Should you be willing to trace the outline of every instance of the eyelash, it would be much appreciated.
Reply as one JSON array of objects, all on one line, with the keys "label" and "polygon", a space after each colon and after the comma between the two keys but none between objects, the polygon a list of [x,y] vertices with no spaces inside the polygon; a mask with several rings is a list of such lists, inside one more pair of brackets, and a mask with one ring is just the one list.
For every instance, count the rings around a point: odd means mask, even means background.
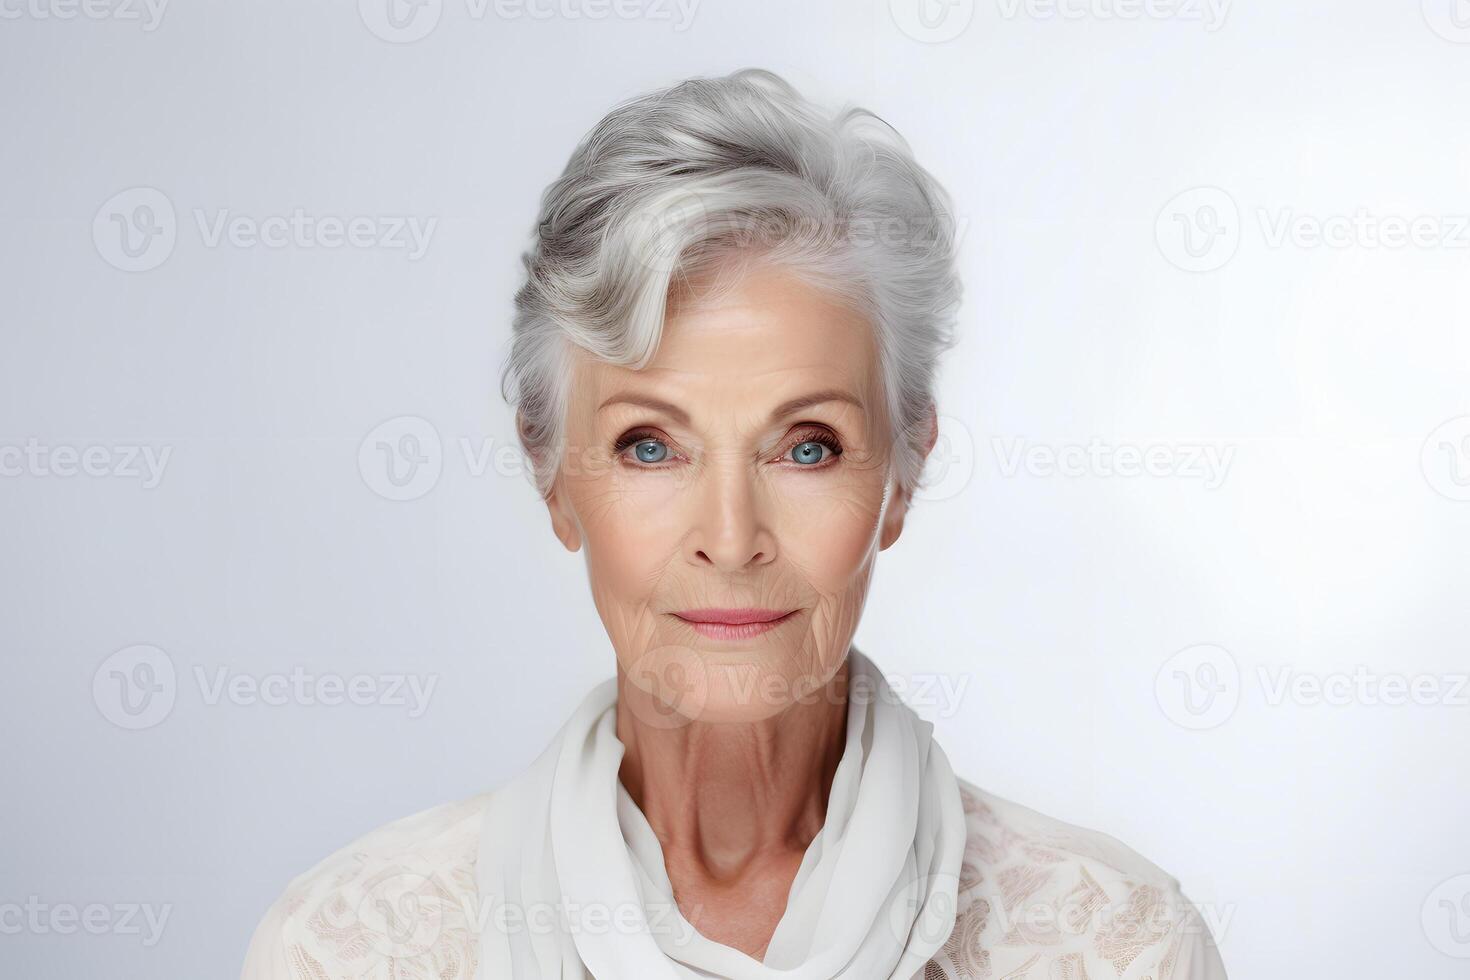
[{"label": "eyelash", "polygon": [[[801,433],[800,437],[787,442],[781,452],[781,458],[786,458],[792,449],[807,442],[815,442],[827,448],[829,452],[823,462],[815,465],[792,464],[799,469],[813,471],[826,469],[835,464],[845,450],[836,435],[824,427],[810,427]],[[615,455],[621,456],[631,447],[644,441],[657,441],[669,448],[671,454],[675,452],[673,446],[659,433],[654,430],[644,428],[631,430],[615,441],[613,448]],[[634,462],[630,465],[642,470],[658,470],[668,468],[669,460],[654,464]]]}]

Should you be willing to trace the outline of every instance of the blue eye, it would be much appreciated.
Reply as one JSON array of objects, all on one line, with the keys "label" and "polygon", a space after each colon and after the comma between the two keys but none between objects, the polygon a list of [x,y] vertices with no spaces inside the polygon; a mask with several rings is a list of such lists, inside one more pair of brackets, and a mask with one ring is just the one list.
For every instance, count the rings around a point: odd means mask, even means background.
[{"label": "blue eye", "polygon": [[636,457],[641,461],[648,463],[656,463],[661,462],[668,456],[668,447],[657,440],[647,439],[638,442],[633,446]]},{"label": "blue eye", "polygon": [[803,464],[812,464],[819,463],[825,458],[824,453],[830,452],[827,446],[817,441],[807,441],[794,446],[791,452],[791,458],[796,462]]},{"label": "blue eye", "polygon": [[[635,462],[648,468],[662,468],[657,465],[674,459],[674,451],[661,437],[644,430],[630,432],[619,438],[612,448],[616,454],[625,455],[631,449]],[[825,432],[819,432],[813,437],[794,444],[787,452],[787,457],[802,468],[816,469],[832,462],[834,457],[842,455],[843,449],[836,437]]]},{"label": "blue eye", "polygon": [[838,437],[827,429],[809,426],[804,429],[812,437],[792,445],[787,456],[801,468],[816,469],[825,469],[830,465],[835,465],[835,458],[841,456],[844,451]]}]

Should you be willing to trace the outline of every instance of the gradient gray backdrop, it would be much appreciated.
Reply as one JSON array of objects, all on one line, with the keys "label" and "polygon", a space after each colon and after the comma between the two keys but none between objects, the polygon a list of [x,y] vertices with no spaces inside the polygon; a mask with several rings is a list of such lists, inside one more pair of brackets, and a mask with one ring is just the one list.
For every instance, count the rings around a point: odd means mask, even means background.
[{"label": "gradient gray backdrop", "polygon": [[[491,788],[527,764],[613,658],[587,592],[581,556],[564,553],[511,453],[513,428],[495,389],[520,262],[540,191],[612,102],[682,77],[764,65],[818,98],[862,103],[894,123],[953,194],[962,226],[963,340],[944,370],[936,484],[880,567],[857,642],[895,675],[949,679],[956,694],[922,703],[958,773],[1005,797],[1119,837],[1178,877],[1214,927],[1234,978],[1461,978],[1470,966],[1470,691],[1470,125],[1470,5],[1463,1],[881,0],[865,2],[506,0],[188,2],[0,0],[0,652],[1,656],[0,976],[38,978],[235,977],[254,924],[291,877],[389,819]],[[138,909],[169,915],[153,936]]]}]

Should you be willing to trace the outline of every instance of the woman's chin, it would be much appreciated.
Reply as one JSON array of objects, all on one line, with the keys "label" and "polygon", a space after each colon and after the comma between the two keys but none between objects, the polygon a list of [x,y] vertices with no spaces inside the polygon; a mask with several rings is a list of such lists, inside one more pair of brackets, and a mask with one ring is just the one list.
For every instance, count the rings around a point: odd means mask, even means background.
[{"label": "woman's chin", "polygon": [[724,724],[755,723],[777,715],[790,708],[795,700],[753,692],[739,683],[724,683],[716,681],[712,686],[699,720],[709,723]]},{"label": "woman's chin", "polygon": [[810,674],[810,656],[784,645],[757,640],[693,645],[683,642],[651,649],[625,671],[638,690],[629,694],[629,706],[640,720],[664,729],[694,722],[717,723],[754,723],[776,716],[798,704],[810,705],[827,697],[830,677]]}]

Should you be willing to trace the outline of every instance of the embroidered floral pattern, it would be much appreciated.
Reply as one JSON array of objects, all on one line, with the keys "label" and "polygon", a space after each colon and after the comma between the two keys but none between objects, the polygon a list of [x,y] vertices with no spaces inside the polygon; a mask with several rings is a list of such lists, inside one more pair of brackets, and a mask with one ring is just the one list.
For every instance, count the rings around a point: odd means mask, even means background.
[{"label": "embroidered floral pattern", "polygon": [[483,797],[439,808],[387,825],[334,855],[294,883],[261,924],[246,963],[245,980],[471,980],[477,963],[478,931],[473,927],[476,889],[473,871]]},{"label": "embroidered floral pattern", "polygon": [[[959,912],[953,934],[923,970],[922,980],[1171,980],[1187,943],[1203,944],[1209,938],[1197,914],[1170,877],[1110,837],[1062,823],[983,792],[961,780],[961,796],[969,827],[961,879]],[[1208,976],[1224,979],[1223,969]]]}]

